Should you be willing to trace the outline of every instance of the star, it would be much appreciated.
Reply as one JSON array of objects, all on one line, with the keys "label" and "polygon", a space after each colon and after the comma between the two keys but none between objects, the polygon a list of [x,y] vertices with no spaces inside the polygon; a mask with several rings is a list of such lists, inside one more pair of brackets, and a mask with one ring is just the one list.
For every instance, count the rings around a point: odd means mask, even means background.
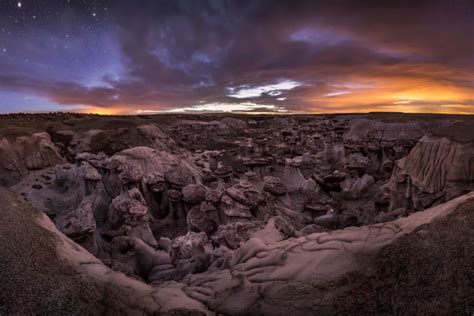
[{"label": "star", "polygon": [[94,13],[91,14],[95,17],[96,15],[95,11]]},{"label": "star", "polygon": [[22,3],[20,2],[18,2],[17,5],[18,8],[21,8],[22,7]]}]

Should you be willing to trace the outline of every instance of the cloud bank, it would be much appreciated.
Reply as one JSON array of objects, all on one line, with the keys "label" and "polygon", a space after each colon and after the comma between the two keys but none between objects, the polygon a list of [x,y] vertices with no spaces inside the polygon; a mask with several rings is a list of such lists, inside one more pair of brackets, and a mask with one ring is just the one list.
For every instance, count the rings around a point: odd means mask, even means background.
[{"label": "cloud bank", "polygon": [[[119,1],[110,3],[108,18],[100,23],[100,32],[94,33],[98,40],[106,40],[108,53],[95,69],[86,58],[72,76],[64,77],[61,66],[71,53],[65,52],[54,61],[47,60],[49,48],[32,50],[30,59],[36,63],[25,64],[24,59],[4,56],[0,60],[0,92],[17,92],[45,98],[65,108],[79,105],[81,111],[98,111],[102,113],[173,112],[256,112],[308,112],[312,113],[386,111],[457,113],[474,113],[474,42],[470,31],[474,29],[474,4],[470,1],[403,1],[391,2],[367,1],[363,3],[356,1],[141,1]],[[38,30],[25,27],[25,37],[32,39],[40,32],[45,36],[58,36],[57,21],[53,20]],[[13,50],[24,51],[27,43],[7,37],[5,41]],[[66,24],[73,30],[87,18],[80,16]],[[90,49],[76,43],[76,51]],[[89,36],[78,32],[75,36]]]}]

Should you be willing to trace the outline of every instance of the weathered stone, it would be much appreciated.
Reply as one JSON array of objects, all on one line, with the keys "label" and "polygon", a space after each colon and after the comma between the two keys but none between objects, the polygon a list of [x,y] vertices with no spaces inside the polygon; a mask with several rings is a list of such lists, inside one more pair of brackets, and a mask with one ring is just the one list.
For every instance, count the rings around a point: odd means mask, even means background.
[{"label": "weathered stone", "polygon": [[270,176],[268,176],[264,178],[264,184],[263,189],[268,192],[274,195],[283,195],[287,193],[287,189],[285,185],[283,184],[279,178]]}]

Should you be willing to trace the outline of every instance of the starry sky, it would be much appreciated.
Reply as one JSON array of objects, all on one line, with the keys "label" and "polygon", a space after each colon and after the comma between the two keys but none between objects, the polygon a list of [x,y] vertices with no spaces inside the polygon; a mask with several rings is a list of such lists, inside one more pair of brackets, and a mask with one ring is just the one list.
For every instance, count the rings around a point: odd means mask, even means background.
[{"label": "starry sky", "polygon": [[331,0],[324,1],[232,0],[167,0],[104,0],[0,0],[0,113],[19,112],[71,111],[104,114],[193,113],[206,112],[291,113],[339,113],[381,111],[445,113],[474,113],[474,1],[450,0],[385,1]]}]

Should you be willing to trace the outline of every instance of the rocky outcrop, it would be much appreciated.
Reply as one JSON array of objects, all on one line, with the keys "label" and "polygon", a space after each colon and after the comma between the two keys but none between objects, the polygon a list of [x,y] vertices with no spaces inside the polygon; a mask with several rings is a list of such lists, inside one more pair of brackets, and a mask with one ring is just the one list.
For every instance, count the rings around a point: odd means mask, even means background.
[{"label": "rocky outcrop", "polygon": [[185,158],[180,159],[175,155],[147,147],[135,147],[118,153],[110,158],[98,155],[78,155],[78,161],[75,165],[69,164],[60,165],[53,168],[36,171],[28,176],[13,189],[22,194],[31,204],[53,218],[60,230],[96,255],[101,254],[101,243],[106,242],[98,236],[104,235],[107,241],[117,236],[125,236],[139,239],[152,246],[156,246],[157,242],[151,230],[150,224],[156,224],[157,219],[170,214],[184,218],[185,215],[171,212],[173,207],[185,211],[182,202],[173,202],[171,192],[176,191],[181,197],[179,190],[188,184],[201,181],[201,172],[193,163]]},{"label": "rocky outcrop", "polygon": [[0,314],[30,314],[69,315],[86,314],[92,315],[103,314],[110,314],[201,315],[210,314],[207,308],[201,303],[185,295],[180,285],[170,284],[164,289],[159,290],[117,272],[112,271],[84,249],[73,242],[57,230],[52,222],[43,214],[35,210],[12,192],[4,188],[0,188],[0,213],[3,220],[10,224],[0,227],[0,241],[2,245],[2,254],[0,261]]},{"label": "rocky outcrop", "polygon": [[150,124],[135,127],[112,129],[92,129],[82,132],[73,133],[73,137],[71,141],[66,144],[69,148],[69,151],[74,154],[85,152],[96,153],[103,152],[110,155],[129,148],[142,146],[152,148],[161,151],[169,151],[176,148],[174,141],[160,129],[156,125]]},{"label": "rocky outcrop", "polygon": [[[468,313],[474,311],[473,290],[469,285],[474,274],[474,269],[471,263],[474,258],[471,250],[474,246],[473,240],[469,237],[474,231],[474,192],[444,204],[392,222],[324,233],[317,233],[276,243],[266,243],[260,238],[251,239],[229,257],[226,269],[219,272],[190,275],[184,290],[189,296],[202,302],[215,312],[227,314],[304,315],[317,313],[328,314],[353,313],[355,306],[359,313],[370,314],[382,311],[388,313],[438,311],[449,314],[456,313]],[[452,286],[461,292],[453,293],[448,290]],[[449,265],[449,272],[439,270]],[[410,296],[411,304],[404,302]]]},{"label": "rocky outcrop", "polygon": [[150,176],[153,174],[159,174],[164,175],[165,172],[171,169],[176,169],[183,168],[191,175],[195,177],[195,181],[200,181],[201,173],[192,163],[186,159],[181,159],[175,155],[147,147],[134,147],[120,152],[111,157],[111,162],[117,166],[123,177],[127,177],[133,182],[138,182],[146,176]]},{"label": "rocky outcrop", "polygon": [[436,129],[451,123],[447,120],[442,121],[426,120],[403,122],[386,122],[362,118],[360,119],[354,119],[351,123],[350,129],[345,136],[345,139],[354,139],[356,140],[369,137],[384,140],[416,140],[420,138],[424,135]]},{"label": "rocky outcrop", "polygon": [[[0,260],[0,314],[164,314],[179,315],[203,312],[224,315],[325,315],[358,313],[367,314],[469,314],[473,295],[469,290],[471,251],[473,192],[438,206],[473,189],[474,126],[468,120],[435,130],[452,119],[441,120],[438,116],[409,115],[319,116],[256,116],[255,120],[243,121],[240,116],[190,115],[109,117],[52,115],[14,117],[8,122],[36,122],[29,131],[0,127],[0,181],[7,181],[22,198],[23,202],[7,190],[0,189],[0,207],[6,224],[0,228],[0,240],[9,245]],[[36,297],[30,301],[15,287],[17,282]],[[21,303],[9,302],[9,287]],[[31,211],[25,201],[49,217]],[[49,296],[44,302],[36,299],[38,293]],[[24,262],[25,248],[32,262]],[[16,217],[28,214],[20,225]],[[22,258],[18,270],[14,258]],[[37,232],[39,228],[47,238],[47,242]],[[47,133],[32,134],[43,128]],[[48,268],[40,265],[44,257]]]},{"label": "rocky outcrop", "polygon": [[473,143],[463,143],[454,141],[444,137],[424,136],[413,149],[408,156],[397,163],[398,169],[394,174],[408,174],[411,178],[412,184],[416,186],[421,191],[429,193],[435,193],[440,191],[459,188],[468,191],[474,189],[474,147]]},{"label": "rocky outcrop", "polygon": [[474,149],[473,142],[461,142],[446,137],[427,135],[420,139],[407,157],[397,161],[390,183],[388,185],[392,193],[392,202],[391,209],[395,209],[398,207],[407,206],[399,204],[405,199],[411,200],[413,209],[423,209],[437,203],[449,200],[466,192],[474,190]]},{"label": "rocky outcrop", "polygon": [[56,165],[65,162],[61,156],[57,147],[52,142],[48,134],[44,132],[41,133],[36,133],[31,136],[21,136],[12,141],[5,138],[0,139],[0,185],[5,185],[10,186],[17,183],[31,170],[37,170]]},{"label": "rocky outcrop", "polygon": [[[0,189],[1,215],[9,224],[0,229],[3,254],[0,260],[1,279],[0,306],[2,313],[43,313],[54,314],[95,313],[188,314],[210,313],[239,314],[305,315],[315,313],[333,314],[350,313],[355,307],[361,314],[381,312],[394,313],[406,312],[417,313],[428,311],[461,314],[472,313],[474,305],[472,287],[472,247],[474,193],[469,194],[433,208],[389,223],[346,229],[329,233],[317,233],[282,241],[274,242],[292,231],[279,219],[272,219],[260,234],[255,234],[236,251],[225,256],[223,270],[188,275],[181,283],[172,282],[158,283],[154,288],[107,268],[98,260],[58,231],[48,218],[30,207],[9,190]],[[206,255],[200,260],[191,260],[187,266],[198,272],[209,263],[211,250],[204,252],[200,249],[206,245],[206,237],[202,233],[177,240],[173,243],[174,258],[190,260],[195,252]],[[151,275],[162,275],[174,271],[164,252],[156,251],[140,241],[129,244],[140,255],[140,269],[151,269]],[[449,269],[441,274],[439,270],[447,265]],[[405,305],[408,296],[413,304]]]}]

